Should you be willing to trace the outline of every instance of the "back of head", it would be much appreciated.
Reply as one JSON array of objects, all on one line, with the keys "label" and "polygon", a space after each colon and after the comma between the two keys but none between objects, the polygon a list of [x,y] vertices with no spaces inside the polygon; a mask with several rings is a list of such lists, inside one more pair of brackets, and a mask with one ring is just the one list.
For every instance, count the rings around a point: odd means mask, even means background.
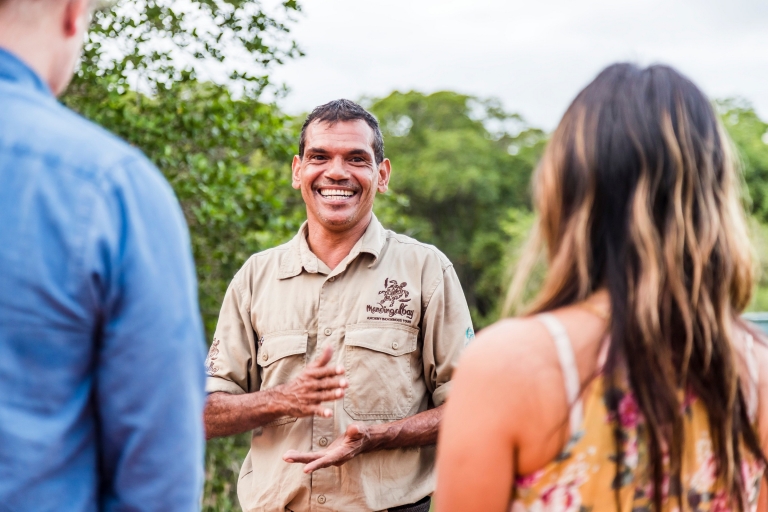
[{"label": "back of head", "polygon": [[[748,305],[753,284],[753,264],[740,197],[739,177],[729,153],[729,143],[707,98],[692,82],[670,67],[618,64],[608,67],[575,98],[554,134],[534,178],[534,200],[539,216],[537,236],[548,252],[549,270],[531,310],[536,313],[584,300],[597,289],[607,288],[611,300],[610,348],[606,374],[611,379],[625,372],[648,425],[651,472],[660,490],[664,449],[668,448],[670,477],[679,479],[684,441],[681,390],[691,389],[706,407],[719,475],[737,502],[745,488],[739,469],[742,440],[757,458],[762,458],[756,435],[751,428],[739,383],[733,342],[739,313]],[[660,491],[655,503],[660,506]]]},{"label": "back of head", "polygon": [[57,95],[63,92],[73,75],[77,61],[81,51],[92,10],[109,5],[103,0],[0,0],[0,47],[10,52],[32,69],[50,88]]}]

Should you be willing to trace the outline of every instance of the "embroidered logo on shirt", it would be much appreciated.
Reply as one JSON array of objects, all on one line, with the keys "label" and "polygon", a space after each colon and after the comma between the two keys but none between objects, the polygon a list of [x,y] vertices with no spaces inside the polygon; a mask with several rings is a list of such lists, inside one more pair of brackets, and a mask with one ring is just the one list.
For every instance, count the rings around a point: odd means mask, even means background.
[{"label": "embroidered logo on shirt", "polygon": [[380,320],[395,321],[409,323],[413,318],[415,311],[408,308],[408,304],[411,300],[409,291],[406,288],[407,282],[398,283],[396,280],[387,278],[384,283],[384,290],[379,291],[377,295],[383,295],[383,297],[376,305],[366,305],[366,312],[385,316],[377,316],[368,317],[369,320]]},{"label": "embroidered logo on shirt", "polygon": [[214,340],[211,346],[205,363],[207,375],[213,376],[218,369],[214,364],[215,361],[219,353],[218,346],[220,341],[214,338]]},{"label": "embroidered logo on shirt", "polygon": [[468,327],[465,333],[466,339],[465,346],[469,344],[475,337],[475,333],[472,327]]}]

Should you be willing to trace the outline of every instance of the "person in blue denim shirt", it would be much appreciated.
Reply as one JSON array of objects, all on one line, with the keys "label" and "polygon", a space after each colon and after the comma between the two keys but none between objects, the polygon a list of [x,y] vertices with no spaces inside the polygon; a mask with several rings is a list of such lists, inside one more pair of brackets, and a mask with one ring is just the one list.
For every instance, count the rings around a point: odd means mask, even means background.
[{"label": "person in blue denim shirt", "polygon": [[66,87],[80,52],[92,7],[88,0],[0,0],[0,511],[198,511],[203,481],[204,342],[187,228],[177,200],[161,174],[136,150],[60,105],[55,98]]}]

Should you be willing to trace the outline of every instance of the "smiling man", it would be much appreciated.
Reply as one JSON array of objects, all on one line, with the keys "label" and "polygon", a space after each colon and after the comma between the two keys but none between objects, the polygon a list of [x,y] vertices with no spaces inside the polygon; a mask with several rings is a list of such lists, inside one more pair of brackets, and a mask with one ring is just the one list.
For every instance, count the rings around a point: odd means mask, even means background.
[{"label": "smiling man", "polygon": [[434,486],[435,443],[454,364],[472,334],[470,315],[458,278],[450,262],[436,248],[384,229],[372,212],[375,195],[387,191],[391,171],[377,120],[359,105],[340,99],[314,109],[303,125],[298,156],[293,161],[293,187],[300,190],[307,209],[307,221],[291,242],[252,256],[234,278],[226,294],[207,364],[209,397],[204,418],[209,438],[252,431],[251,448],[241,470],[237,491],[244,511],[427,511]]}]

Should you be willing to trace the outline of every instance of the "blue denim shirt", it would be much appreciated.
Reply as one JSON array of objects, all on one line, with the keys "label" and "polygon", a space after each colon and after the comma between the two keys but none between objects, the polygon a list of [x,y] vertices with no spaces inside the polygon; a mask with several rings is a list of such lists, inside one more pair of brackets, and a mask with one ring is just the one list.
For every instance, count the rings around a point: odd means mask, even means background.
[{"label": "blue denim shirt", "polygon": [[166,181],[141,153],[60,105],[40,78],[16,57],[0,48],[0,511],[187,511],[199,509],[203,478],[204,345],[188,233],[179,205]]}]

